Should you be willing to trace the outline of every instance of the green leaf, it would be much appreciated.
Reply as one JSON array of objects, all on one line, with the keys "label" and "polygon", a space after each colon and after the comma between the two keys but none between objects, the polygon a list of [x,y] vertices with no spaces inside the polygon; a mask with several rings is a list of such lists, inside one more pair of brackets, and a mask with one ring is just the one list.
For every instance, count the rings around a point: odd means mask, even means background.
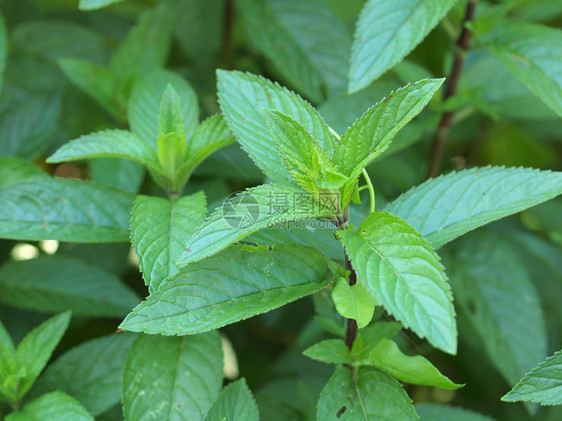
[{"label": "green leaf", "polygon": [[57,122],[59,118],[61,106],[60,95],[44,95],[40,97],[31,97],[21,102],[1,115],[0,120],[0,156],[15,155],[30,159],[34,159],[40,156],[50,148],[52,139],[57,129]]},{"label": "green leaf", "polygon": [[332,291],[332,298],[339,314],[346,318],[356,320],[357,324],[360,329],[368,325],[372,318],[376,303],[374,299],[360,283],[350,286],[345,278],[341,278],[336,281]]},{"label": "green leaf", "polygon": [[10,350],[15,351],[15,348],[11,338],[5,327],[0,320],[0,344],[4,345],[5,346]]},{"label": "green leaf", "polygon": [[387,206],[386,211],[402,218],[419,231],[434,247],[438,248],[469,231],[493,221],[513,214],[554,197],[562,193],[562,172],[543,171],[527,168],[484,167],[455,172],[429,180],[405,193]]},{"label": "green leaf", "polygon": [[156,153],[154,149],[138,137],[127,130],[106,130],[85,135],[66,143],[47,159],[47,163],[56,163],[68,161],[74,161],[88,158],[109,157],[116,157],[128,159],[138,162],[157,172],[163,172],[157,158]]},{"label": "green leaf", "polygon": [[206,413],[219,394],[222,384],[222,371],[223,361],[220,337],[216,331],[201,335],[177,337],[151,336],[141,335],[134,343],[128,354],[123,377],[123,408],[125,420],[169,419],[204,420]]},{"label": "green leaf", "polygon": [[140,195],[136,198],[131,217],[131,239],[133,247],[139,259],[139,263],[145,282],[151,293],[155,291],[164,283],[178,273],[178,268],[175,263],[184,250],[185,239],[190,237],[195,229],[203,222],[206,212],[206,204],[204,192],[200,192],[195,194],[182,197],[173,203],[167,199]]},{"label": "green leaf", "polygon": [[[169,52],[171,38],[175,17],[172,9],[162,4],[153,9],[144,11],[138,19],[136,24],[129,32],[126,38],[112,58],[110,65],[111,73],[118,77],[120,84],[127,84],[132,76],[138,71],[142,78],[147,77],[147,71],[164,65]],[[166,85],[158,84],[158,80],[152,80],[160,91],[159,100]]]},{"label": "green leaf", "polygon": [[492,51],[501,62],[507,67],[545,103],[559,115],[562,116],[562,59],[562,53],[558,47],[562,42],[562,30],[535,24],[516,22],[505,20],[493,26],[492,31],[485,36],[482,41],[488,44]]},{"label": "green leaf", "polygon": [[[193,135],[188,141],[185,162],[178,171],[178,178],[186,182],[195,168],[212,153],[221,148],[228,145],[234,141],[234,137],[221,114],[216,114],[209,117],[202,122]],[[234,161],[225,153],[222,154],[234,163]]]},{"label": "green leaf", "polygon": [[87,11],[100,9],[115,3],[117,3],[125,0],[79,0],[79,3],[78,8],[81,10]]},{"label": "green leaf", "polygon": [[122,329],[127,330],[168,335],[184,335],[204,332],[266,312],[313,293],[328,285],[332,281],[325,258],[316,250],[294,245],[282,246],[271,248],[264,246],[235,245],[217,255],[189,265],[184,273],[169,281],[133,310],[121,324]]},{"label": "green leaf", "polygon": [[328,157],[316,140],[311,137],[301,125],[288,116],[280,112],[264,109],[264,116],[274,142],[281,157],[293,179],[305,190],[316,195],[326,188],[334,190],[339,187],[336,180],[343,184],[347,178],[341,174],[332,166]]},{"label": "green leaf", "polygon": [[355,360],[362,360],[367,358],[371,350],[384,338],[389,339],[396,335],[402,328],[402,324],[399,322],[385,322],[377,321],[367,327],[358,331],[357,337],[352,348],[352,355]]},{"label": "green leaf", "polygon": [[96,158],[89,161],[90,174],[92,181],[104,184],[133,194],[137,193],[143,181],[145,173],[144,167],[137,162],[119,158]]},{"label": "green leaf", "polygon": [[329,339],[317,343],[303,351],[303,354],[309,358],[327,363],[344,364],[351,364],[352,360],[349,349],[342,339]]},{"label": "green leaf", "polygon": [[431,386],[446,389],[454,390],[464,386],[460,384],[456,384],[440,373],[438,369],[425,358],[419,355],[415,356],[410,356],[403,354],[397,344],[390,339],[382,338],[371,351],[366,360],[360,361],[356,364],[365,365],[370,365],[386,372],[401,381],[412,384]]},{"label": "green leaf", "polygon": [[274,65],[283,76],[307,96],[316,102],[322,102],[326,89],[330,96],[345,91],[351,39],[345,26],[330,7],[320,0],[309,0],[305,2],[298,0],[269,0],[263,1],[245,0],[240,2],[240,9],[251,39],[256,46]]},{"label": "green leaf", "polygon": [[16,390],[18,398],[21,399],[33,384],[47,363],[50,358],[52,353],[62,337],[67,328],[71,318],[71,312],[65,312],[51,318],[35,328],[24,337],[17,347],[16,352],[16,358],[19,366],[25,369],[25,376],[19,383]]},{"label": "green leaf", "polygon": [[420,421],[495,421],[491,418],[462,408],[450,406],[431,403],[422,403],[415,406],[416,411],[420,417]]},{"label": "green leaf", "polygon": [[222,390],[219,396],[210,409],[205,419],[208,421],[213,421],[225,419],[228,421],[242,420],[247,421],[259,421],[259,416],[258,409],[251,392],[243,378],[235,382],[231,383]]},{"label": "green leaf", "polygon": [[29,394],[36,395],[50,391],[60,390],[76,398],[95,417],[120,402],[121,392],[122,375],[126,357],[136,335],[120,333],[102,337],[87,341],[73,348],[57,359],[54,363],[50,364],[38,380]]},{"label": "green leaf", "polygon": [[301,125],[321,146],[330,158],[335,148],[335,141],[322,118],[313,107],[296,94],[264,78],[247,73],[217,70],[218,96],[222,111],[229,126],[234,133],[238,141],[267,176],[280,183],[292,183],[292,179],[281,159],[273,142],[263,114],[263,108],[278,110],[289,116]]},{"label": "green leaf", "polygon": [[508,402],[525,401],[536,402],[545,405],[562,405],[562,351],[558,351],[534,368],[521,379],[509,393],[502,397],[502,401]]},{"label": "green leaf", "polygon": [[451,257],[447,259],[447,267],[451,275],[453,289],[456,300],[483,345],[484,350],[506,380],[513,385],[539,362],[546,357],[547,339],[545,325],[539,297],[526,269],[519,256],[501,235],[483,231],[474,233],[457,244]]},{"label": "green leaf", "polygon": [[10,306],[44,312],[56,312],[71,310],[75,315],[99,317],[121,317],[127,314],[139,301],[139,297],[116,277],[108,272],[74,259],[56,256],[42,256],[36,259],[21,261],[11,261],[0,267],[0,289],[2,289],[1,302]]},{"label": "green leaf", "polygon": [[29,161],[16,157],[0,157],[0,187],[4,187],[10,185],[15,184],[37,178],[49,179],[48,175],[38,167]]},{"label": "green leaf", "polygon": [[7,31],[4,19],[0,13],[0,93],[3,87],[4,75],[5,69],[8,49],[7,40]]},{"label": "green leaf", "polygon": [[186,150],[186,140],[182,112],[178,95],[171,84],[168,85],[163,95],[159,111],[158,126],[158,137],[157,143],[158,159],[163,171],[167,176],[171,183],[173,188],[179,193],[182,187],[176,178],[177,171],[184,161]]},{"label": "green leaf", "polygon": [[357,179],[367,164],[388,148],[394,135],[415,116],[422,110],[442,84],[444,79],[426,79],[406,86],[397,90],[364,113],[345,133],[341,139],[334,154],[333,162],[340,172],[349,177],[349,181],[344,190],[342,202],[343,207],[347,206],[357,185]]},{"label": "green leaf", "polygon": [[198,100],[195,92],[188,82],[174,73],[159,69],[153,71],[142,72],[137,79],[129,100],[128,109],[128,114],[131,130],[148,144],[156,149],[159,129],[159,114],[163,96],[168,85],[172,85],[178,96],[178,106],[181,110],[182,117],[186,139],[191,137],[199,123],[199,115]]},{"label": "green leaf", "polygon": [[444,270],[439,258],[428,243],[409,225],[395,216],[382,212],[374,212],[363,221],[354,234],[352,230],[338,231],[358,277],[377,302],[384,306],[391,314],[421,337],[426,337],[431,344],[444,351],[452,354],[456,353],[457,331],[451,293]]},{"label": "green leaf", "polygon": [[[133,195],[103,185],[76,180],[45,177],[33,177],[15,184],[0,185],[0,238],[34,240],[52,239],[61,241],[84,242],[107,242],[128,241],[129,214],[133,203]],[[15,163],[8,161],[11,168]]]},{"label": "green leaf", "polygon": [[354,36],[352,48],[348,88],[350,93],[357,91],[365,87],[399,62],[422,41],[456,2],[449,0],[402,0],[398,3],[393,0],[369,0],[362,9]]},{"label": "green leaf", "polygon": [[78,401],[62,392],[56,391],[42,396],[28,403],[19,411],[11,413],[6,417],[6,421],[54,420],[59,421],[94,421],[94,419],[82,405]]},{"label": "green leaf", "polygon": [[387,375],[372,368],[365,367],[357,369],[354,374],[350,368],[339,366],[321,393],[317,408],[317,419],[329,421],[389,420],[412,421],[417,420],[417,416],[411,401],[399,382]]},{"label": "green leaf", "polygon": [[63,72],[73,85],[89,96],[103,108],[119,119],[123,120],[122,112],[119,108],[115,101],[114,96],[116,88],[113,76],[109,70],[105,67],[95,63],[75,58],[63,58],[58,60],[58,64]]},{"label": "green leaf", "polygon": [[293,221],[317,217],[332,217],[338,214],[338,204],[320,202],[311,195],[296,187],[273,184],[267,184],[249,189],[225,200],[221,208],[217,209],[194,233],[185,246],[185,250],[178,260],[179,266],[196,261],[214,254],[229,245],[240,240],[251,233],[284,221]]}]

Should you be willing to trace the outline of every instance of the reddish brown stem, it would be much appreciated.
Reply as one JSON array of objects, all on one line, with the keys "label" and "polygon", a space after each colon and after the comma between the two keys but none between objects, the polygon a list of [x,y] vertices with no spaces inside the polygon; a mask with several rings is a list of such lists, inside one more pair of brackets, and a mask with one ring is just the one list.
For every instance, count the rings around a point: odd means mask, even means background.
[{"label": "reddish brown stem", "polygon": [[[460,77],[466,53],[470,44],[470,32],[466,24],[473,20],[475,8],[478,0],[469,0],[467,6],[462,30],[456,42],[456,51],[453,64],[444,96],[444,101],[455,95]],[[453,115],[453,111],[447,111],[442,115],[432,147],[428,174],[428,178],[435,177],[439,174],[444,149],[450,129]]]}]

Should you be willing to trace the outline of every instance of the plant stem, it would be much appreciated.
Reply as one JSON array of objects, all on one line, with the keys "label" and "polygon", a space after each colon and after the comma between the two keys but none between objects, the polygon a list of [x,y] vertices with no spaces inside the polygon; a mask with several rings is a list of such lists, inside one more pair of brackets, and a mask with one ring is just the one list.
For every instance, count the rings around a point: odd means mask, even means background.
[{"label": "plant stem", "polygon": [[232,37],[233,39],[234,16],[234,0],[225,0],[224,7],[223,32],[223,57],[226,67],[230,69],[234,68],[234,61],[233,44]]},{"label": "plant stem", "polygon": [[[470,44],[470,32],[466,24],[473,20],[474,13],[478,0],[469,0],[463,22],[463,28],[456,42],[456,51],[444,98],[445,101],[456,93],[466,53]],[[429,178],[435,177],[439,174],[444,148],[450,129],[453,115],[453,111],[446,111],[441,118],[433,144],[430,159],[428,174]]]},{"label": "plant stem", "polygon": [[[346,329],[345,342],[347,346],[351,349],[356,338],[358,329],[357,322],[353,319],[346,319]],[[357,283],[357,276],[355,271],[352,266],[351,262],[347,253],[344,248],[345,263],[346,267],[350,274],[348,282],[351,287]],[[348,210],[346,209],[344,213],[340,215],[338,219],[335,223],[338,230],[347,229],[348,225]]]}]

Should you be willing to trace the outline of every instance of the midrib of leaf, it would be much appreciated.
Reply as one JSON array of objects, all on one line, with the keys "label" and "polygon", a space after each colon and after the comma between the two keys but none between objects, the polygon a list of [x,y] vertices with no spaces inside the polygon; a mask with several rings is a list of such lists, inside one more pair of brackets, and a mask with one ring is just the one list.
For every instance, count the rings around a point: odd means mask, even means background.
[{"label": "midrib of leaf", "polygon": [[357,369],[355,368],[351,368],[353,371],[352,380],[353,378],[353,383],[355,387],[358,398],[364,417],[365,421],[369,421],[367,411],[364,404],[363,399],[360,388],[359,387],[357,379]]}]

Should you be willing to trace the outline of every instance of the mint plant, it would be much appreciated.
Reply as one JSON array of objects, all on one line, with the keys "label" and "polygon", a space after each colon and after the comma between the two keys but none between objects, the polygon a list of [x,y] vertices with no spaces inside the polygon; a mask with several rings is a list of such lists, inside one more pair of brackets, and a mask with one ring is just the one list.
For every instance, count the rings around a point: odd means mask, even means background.
[{"label": "mint plant", "polygon": [[561,8],[556,2],[413,0],[338,3],[330,0],[155,1],[81,0],[78,6],[33,4],[33,14],[10,0],[0,7],[0,71],[3,81],[0,103],[0,293],[0,415],[8,421],[34,419],[81,420],[411,420],[512,421],[560,419],[561,226],[560,117],[562,113],[562,82],[560,78]]}]

